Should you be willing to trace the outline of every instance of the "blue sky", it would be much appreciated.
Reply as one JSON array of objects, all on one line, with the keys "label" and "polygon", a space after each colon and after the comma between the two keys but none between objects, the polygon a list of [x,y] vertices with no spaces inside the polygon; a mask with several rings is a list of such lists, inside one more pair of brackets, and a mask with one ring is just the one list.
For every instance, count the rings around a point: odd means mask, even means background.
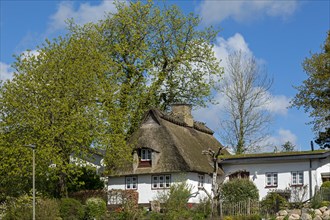
[{"label": "blue sky", "polygon": [[[281,1],[270,0],[228,1],[222,0],[214,1],[175,1],[167,1],[167,4],[176,4],[185,12],[193,12],[200,15],[203,19],[202,26],[212,25],[221,29],[214,47],[217,57],[225,60],[230,51],[238,49],[255,56],[273,78],[274,83],[269,95],[272,101],[266,108],[274,115],[274,121],[271,127],[271,134],[267,141],[278,146],[289,140],[297,145],[298,150],[309,150],[310,142],[314,136],[310,126],[305,124],[310,120],[303,110],[287,109],[290,99],[297,93],[292,85],[300,85],[306,76],[302,69],[301,64],[305,57],[309,57],[310,52],[319,52],[326,37],[326,33],[330,28],[330,4],[328,0],[298,1],[293,0]],[[115,11],[112,1],[73,1],[37,0],[33,1],[25,0],[0,0],[0,79],[11,79],[13,70],[9,66],[14,60],[12,55],[21,53],[29,49],[33,51],[47,38],[51,39],[57,35],[65,33],[65,20],[71,16],[80,24],[101,19],[104,11]],[[222,98],[217,94],[215,95],[220,104],[194,111],[195,119],[206,122],[209,127],[216,131],[218,130],[221,116]],[[227,65],[222,61],[223,66]]]}]

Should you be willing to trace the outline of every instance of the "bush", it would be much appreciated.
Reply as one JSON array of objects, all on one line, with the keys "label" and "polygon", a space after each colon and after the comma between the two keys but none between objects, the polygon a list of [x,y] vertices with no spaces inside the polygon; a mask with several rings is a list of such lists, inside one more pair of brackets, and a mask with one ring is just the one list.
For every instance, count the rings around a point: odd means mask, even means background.
[{"label": "bush", "polygon": [[84,209],[82,205],[78,200],[70,198],[62,198],[60,202],[60,216],[61,216],[63,220],[74,220],[83,219],[84,217]]},{"label": "bush", "polygon": [[17,198],[11,198],[7,199],[6,204],[6,208],[5,215],[3,219],[4,220],[28,220],[32,219],[32,197],[27,195],[24,195]]},{"label": "bush", "polygon": [[330,181],[326,181],[322,183],[321,187],[324,188],[330,188]]},{"label": "bush", "polygon": [[77,181],[69,182],[68,187],[68,191],[69,193],[81,191],[86,190],[100,190],[104,189],[105,183],[101,180],[100,175],[96,174],[96,169],[93,167],[88,166],[85,166],[81,167],[77,167],[78,171],[78,172],[71,178],[76,180]]},{"label": "bush", "polygon": [[95,219],[99,220],[100,219],[105,215],[106,211],[106,204],[104,200],[100,198],[88,198],[86,202],[86,217],[89,219]]},{"label": "bush", "polygon": [[[24,195],[17,198],[10,198],[7,200],[6,207],[5,215],[3,219],[6,220],[28,220],[32,219],[32,197],[27,195]],[[58,203],[55,199],[41,198],[37,198],[36,201],[36,219],[55,219],[59,217],[59,210]]]},{"label": "bush", "polygon": [[39,199],[37,200],[36,211],[36,219],[55,219],[59,218],[59,205],[57,200],[53,199],[43,198],[45,199]]},{"label": "bush", "polygon": [[226,216],[225,215],[224,220],[261,220],[262,218],[258,215],[243,215],[245,216],[240,215],[238,216]]},{"label": "bush", "polygon": [[163,205],[164,217],[164,219],[184,219],[189,217],[191,213],[187,206],[187,203],[189,199],[191,192],[191,188],[186,182],[182,182],[180,183],[172,184],[169,190],[170,191],[164,191],[158,194],[156,199]]},{"label": "bush", "polygon": [[259,198],[259,193],[257,188],[255,184],[251,181],[247,179],[241,179],[237,178],[235,179],[234,179],[224,183],[221,187],[221,196],[224,201],[224,202],[235,203],[246,200],[249,198],[253,200],[258,200]]},{"label": "bush", "polygon": [[311,200],[310,205],[312,208],[316,209],[321,207],[322,200],[322,196],[320,192],[321,191],[316,191],[314,195]]},{"label": "bush", "polygon": [[271,192],[267,194],[267,195],[261,202],[261,206],[263,211],[269,214],[274,214],[278,212],[280,210],[285,209],[288,205],[288,203],[285,198],[282,197],[282,196],[275,192]]},{"label": "bush", "polygon": [[196,205],[193,209],[193,214],[194,218],[192,219],[207,219],[210,215],[212,210],[211,209],[211,201],[209,199],[205,198],[206,199],[200,200],[200,203]]},{"label": "bush", "polygon": [[327,206],[327,208],[330,204],[330,201],[322,201],[320,205],[320,207]]},{"label": "bush", "polygon": [[82,203],[85,204],[87,200],[87,199],[92,198],[102,198],[106,203],[107,199],[107,191],[103,190],[86,190],[75,192],[73,192],[69,194],[70,198],[73,198],[78,200]]}]

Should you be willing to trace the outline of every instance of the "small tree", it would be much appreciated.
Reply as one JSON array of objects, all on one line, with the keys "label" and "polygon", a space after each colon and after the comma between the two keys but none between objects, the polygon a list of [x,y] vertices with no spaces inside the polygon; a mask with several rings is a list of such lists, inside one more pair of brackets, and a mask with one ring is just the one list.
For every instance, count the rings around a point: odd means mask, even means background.
[{"label": "small tree", "polygon": [[164,208],[165,214],[165,219],[181,219],[185,217],[189,216],[189,211],[187,205],[187,203],[190,197],[191,193],[191,187],[185,182],[179,182],[181,183],[172,184],[169,190],[170,191],[164,191],[158,194],[156,198],[158,200],[162,203]]},{"label": "small tree", "polygon": [[295,151],[293,150],[297,147],[289,141],[285,142],[282,146],[282,152],[290,152]]},{"label": "small tree", "polygon": [[264,109],[271,99],[267,91],[271,88],[272,82],[264,72],[262,72],[255,58],[245,55],[240,51],[234,53],[229,56],[227,62],[228,66],[225,70],[226,74],[220,89],[221,92],[225,98],[227,103],[224,109],[223,117],[220,124],[221,128],[220,136],[221,136],[225,144],[231,146],[235,154],[243,154],[250,151],[254,151],[259,148],[262,140],[264,140],[268,133],[268,127],[271,120],[270,113]]},{"label": "small tree", "polygon": [[221,196],[224,202],[235,203],[237,202],[246,200],[250,198],[251,199],[255,200],[259,199],[259,192],[256,186],[253,182],[248,179],[244,179],[236,178],[235,179],[225,182],[221,187]]},{"label": "small tree", "polygon": [[266,197],[262,199],[261,204],[262,210],[267,213],[270,214],[274,214],[279,211],[279,210],[284,209],[288,206],[288,201],[287,203],[286,199],[276,192],[269,192]]}]

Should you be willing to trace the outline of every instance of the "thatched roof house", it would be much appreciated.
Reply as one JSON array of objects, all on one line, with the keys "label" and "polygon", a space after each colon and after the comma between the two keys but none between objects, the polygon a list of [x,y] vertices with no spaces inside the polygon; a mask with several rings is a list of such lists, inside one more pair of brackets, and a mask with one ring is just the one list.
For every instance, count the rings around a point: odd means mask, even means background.
[{"label": "thatched roof house", "polygon": [[[204,124],[193,120],[191,113],[191,105],[176,104],[172,106],[172,112],[168,114],[153,108],[147,112],[140,126],[130,139],[129,144],[133,145],[134,152],[133,157],[133,163],[130,168],[120,173],[120,175],[141,174],[150,174],[176,172],[186,172],[213,173],[213,163],[208,155],[203,154],[203,151],[210,150],[217,152],[222,146],[213,135],[213,131]],[[149,152],[150,154],[150,160],[143,160]],[[226,150],[224,153],[227,154]]]}]

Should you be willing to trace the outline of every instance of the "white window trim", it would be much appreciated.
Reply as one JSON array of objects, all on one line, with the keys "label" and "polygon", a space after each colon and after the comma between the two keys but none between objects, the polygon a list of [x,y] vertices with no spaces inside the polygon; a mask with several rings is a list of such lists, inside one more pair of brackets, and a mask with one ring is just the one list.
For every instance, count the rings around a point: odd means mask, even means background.
[{"label": "white window trim", "polygon": [[[171,184],[171,176],[170,174],[167,174],[163,175],[152,175],[151,178],[151,188],[154,189],[163,189],[170,188]],[[162,178],[162,182],[161,180]]]},{"label": "white window trim", "polygon": [[203,174],[198,174],[198,188],[203,188],[204,187],[205,179],[205,175]]},{"label": "white window trim", "polygon": [[[300,186],[304,184],[304,172],[302,171],[295,171],[291,172],[291,185],[294,186]],[[294,174],[296,178],[296,182],[294,182]],[[299,181],[302,180],[302,182]],[[303,178],[300,178],[301,177]]]},{"label": "white window trim", "polygon": [[125,189],[128,190],[133,190],[137,189],[138,183],[138,177],[136,176],[126,176],[125,179]]},{"label": "white window trim", "polygon": [[142,149],[141,150],[141,161],[151,161],[152,153],[153,152],[149,149],[144,149],[146,148]]},{"label": "white window trim", "polygon": [[[266,181],[266,187],[277,187],[278,185],[278,173],[276,172],[267,172],[265,173]],[[270,175],[270,184],[268,181],[268,175]],[[276,181],[274,180],[276,179]],[[276,175],[276,178],[275,177]]]}]

